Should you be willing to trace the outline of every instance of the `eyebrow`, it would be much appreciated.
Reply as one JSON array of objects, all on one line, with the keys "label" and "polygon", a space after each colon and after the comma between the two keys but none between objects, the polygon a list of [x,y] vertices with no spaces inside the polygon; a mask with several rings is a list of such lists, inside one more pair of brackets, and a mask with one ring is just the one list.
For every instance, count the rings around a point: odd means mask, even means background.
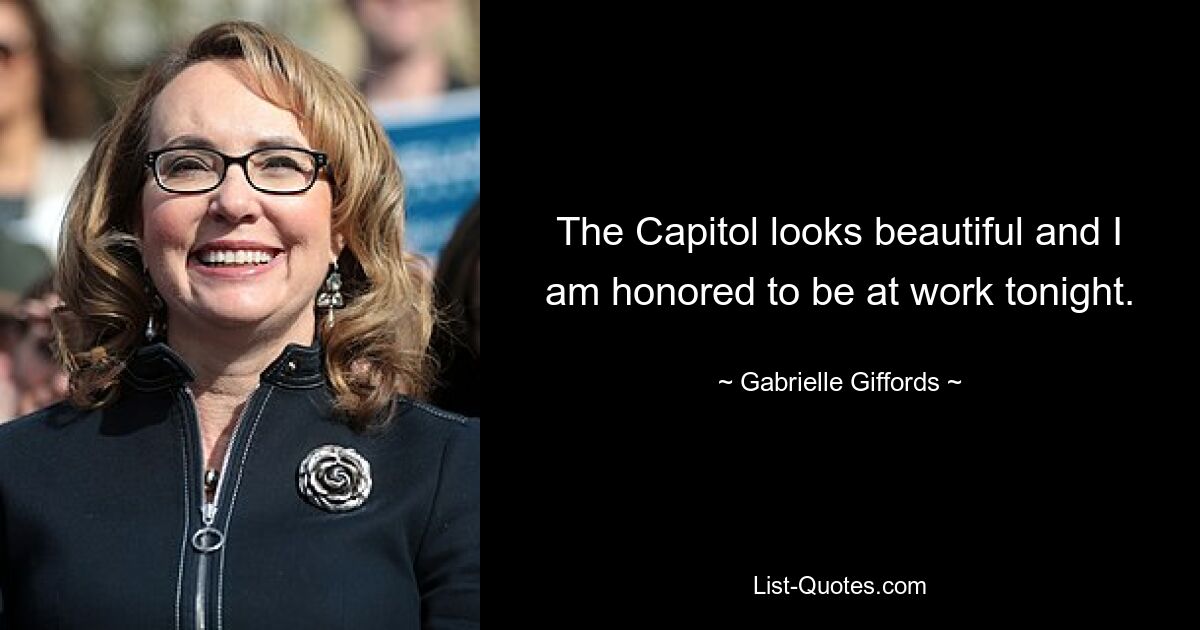
[{"label": "eyebrow", "polygon": [[[184,146],[217,149],[216,144],[206,137],[190,134],[182,134],[171,138],[161,148],[175,148]],[[252,150],[274,147],[290,147],[307,148],[305,143],[291,136],[281,135],[277,136],[266,136],[259,139],[252,145]]]}]

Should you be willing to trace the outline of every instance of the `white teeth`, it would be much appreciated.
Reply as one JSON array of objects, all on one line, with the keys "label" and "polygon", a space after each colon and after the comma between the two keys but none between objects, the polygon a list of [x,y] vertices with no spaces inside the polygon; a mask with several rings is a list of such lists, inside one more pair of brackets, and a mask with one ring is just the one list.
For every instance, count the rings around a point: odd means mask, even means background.
[{"label": "white teeth", "polygon": [[209,250],[202,253],[199,257],[202,263],[212,265],[231,265],[264,264],[270,263],[274,259],[274,254],[259,250]]}]

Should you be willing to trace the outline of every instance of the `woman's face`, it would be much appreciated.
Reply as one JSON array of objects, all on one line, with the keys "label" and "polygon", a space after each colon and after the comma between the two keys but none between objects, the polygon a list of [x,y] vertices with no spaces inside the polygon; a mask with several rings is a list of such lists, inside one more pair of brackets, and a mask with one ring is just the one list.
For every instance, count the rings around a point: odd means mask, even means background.
[{"label": "woman's face", "polygon": [[452,15],[454,7],[448,0],[360,0],[354,4],[358,21],[373,44],[386,54],[396,56],[406,56],[418,47],[432,43],[438,31]]},{"label": "woman's face", "polygon": [[0,123],[6,123],[14,117],[24,115],[39,115],[39,80],[34,38],[26,17],[20,7],[8,2],[0,2]]},{"label": "woman's face", "polygon": [[[173,193],[162,190],[149,171],[142,192],[143,256],[151,277],[167,307],[171,336],[184,331],[206,333],[216,330],[257,330],[282,334],[306,330],[310,339],[315,325],[314,298],[340,248],[331,230],[332,192],[323,172],[309,191],[296,194],[263,193],[249,186],[242,166],[230,165],[219,187],[205,193]],[[238,156],[261,147],[288,146],[313,149],[292,114],[255,95],[231,71],[231,62],[207,62],[193,65],[171,81],[155,101],[150,115],[149,147],[153,150],[177,146],[208,146],[227,155]],[[217,256],[227,262],[212,263]]]}]

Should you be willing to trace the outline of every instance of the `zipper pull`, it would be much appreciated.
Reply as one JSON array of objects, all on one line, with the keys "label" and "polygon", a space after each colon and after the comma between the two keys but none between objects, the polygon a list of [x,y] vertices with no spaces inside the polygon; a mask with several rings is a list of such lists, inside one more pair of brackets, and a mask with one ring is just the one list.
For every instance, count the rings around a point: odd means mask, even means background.
[{"label": "zipper pull", "polygon": [[222,548],[224,543],[224,535],[222,531],[212,526],[216,513],[216,505],[212,502],[205,502],[201,509],[204,527],[195,532],[191,541],[194,548],[201,553],[212,553]]},{"label": "zipper pull", "polygon": [[220,530],[210,526],[206,526],[196,531],[193,536],[191,541],[194,548],[198,551],[205,554],[214,552],[222,548],[224,543],[224,534]]},{"label": "zipper pull", "polygon": [[202,505],[201,511],[203,520],[206,526],[211,526],[215,518],[217,508],[214,502],[207,502]]}]

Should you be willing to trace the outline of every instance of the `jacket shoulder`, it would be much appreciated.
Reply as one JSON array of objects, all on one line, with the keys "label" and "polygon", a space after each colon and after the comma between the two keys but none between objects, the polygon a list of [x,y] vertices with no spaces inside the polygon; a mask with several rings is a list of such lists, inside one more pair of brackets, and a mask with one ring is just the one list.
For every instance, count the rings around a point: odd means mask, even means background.
[{"label": "jacket shoulder", "polygon": [[397,401],[395,419],[405,418],[414,421],[437,424],[445,424],[465,426],[478,425],[479,419],[465,416],[445,410],[428,403],[405,397],[400,397]]},{"label": "jacket shoulder", "polygon": [[405,397],[397,399],[387,430],[395,435],[404,435],[408,440],[431,441],[435,443],[458,442],[464,441],[478,443],[479,437],[479,419],[465,416],[441,409],[431,404]]},{"label": "jacket shoulder", "polygon": [[0,425],[0,462],[14,460],[17,456],[34,452],[41,448],[54,448],[56,444],[60,444],[63,432],[82,425],[84,420],[95,412],[79,409],[63,402]]},{"label": "jacket shoulder", "polygon": [[53,432],[63,429],[90,415],[93,411],[76,408],[64,401],[32,413],[0,424],[0,443],[24,436],[31,436],[38,433]]}]

